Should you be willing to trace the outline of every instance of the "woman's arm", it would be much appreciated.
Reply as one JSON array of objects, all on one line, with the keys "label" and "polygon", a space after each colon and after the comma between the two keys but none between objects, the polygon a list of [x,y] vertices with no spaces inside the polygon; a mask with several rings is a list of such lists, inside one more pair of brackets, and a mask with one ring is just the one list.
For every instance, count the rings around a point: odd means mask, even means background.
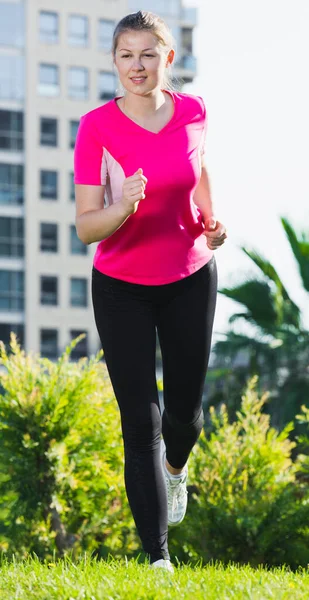
[{"label": "woman's arm", "polygon": [[201,175],[200,180],[194,194],[193,198],[194,202],[199,208],[203,217],[204,225],[208,219],[214,217],[214,210],[211,195],[210,185],[206,167],[204,155],[202,153],[201,158]]},{"label": "woman's arm", "polygon": [[76,212],[75,224],[78,237],[86,245],[103,240],[113,234],[125,222],[132,212],[120,201],[104,208],[104,194],[105,186],[83,185],[75,184]]},{"label": "woman's arm", "polygon": [[205,162],[204,153],[201,156],[201,177],[193,196],[193,201],[200,209],[205,227],[205,235],[207,239],[207,244],[210,249],[215,249],[224,243],[227,236],[225,227],[223,224],[216,220],[211,194],[210,185]]}]

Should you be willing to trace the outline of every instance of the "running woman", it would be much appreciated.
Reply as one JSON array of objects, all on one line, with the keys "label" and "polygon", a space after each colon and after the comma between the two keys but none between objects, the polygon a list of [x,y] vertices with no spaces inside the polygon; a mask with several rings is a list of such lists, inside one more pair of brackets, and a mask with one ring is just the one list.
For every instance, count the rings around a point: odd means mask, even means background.
[{"label": "running woman", "polygon": [[[208,364],[217,292],[217,273],[214,252],[226,239],[226,228],[215,218],[204,159],[206,111],[202,97],[174,91],[169,84],[169,72],[175,56],[171,33],[164,21],[152,12],[138,11],[119,20],[113,35],[113,61],[125,93],[81,116],[74,153],[74,177],[76,197],[76,228],[78,236],[85,244],[98,243],[92,267],[92,298],[95,322],[101,342],[108,371],[120,412],[125,461],[124,476],[127,496],[139,536],[151,566],[173,570],[168,548],[168,528],[182,523],[187,507],[187,461],[203,427],[202,393]],[[161,415],[156,379],[156,330],[158,335],[162,356],[164,395],[164,409]]]}]

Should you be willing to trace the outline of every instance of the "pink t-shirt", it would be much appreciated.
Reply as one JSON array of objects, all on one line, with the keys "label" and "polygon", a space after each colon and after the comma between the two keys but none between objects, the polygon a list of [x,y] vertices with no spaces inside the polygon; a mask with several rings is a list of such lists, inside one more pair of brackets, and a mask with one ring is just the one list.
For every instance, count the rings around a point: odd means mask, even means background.
[{"label": "pink t-shirt", "polygon": [[201,172],[201,154],[204,150],[206,121],[206,110],[202,97],[167,90],[174,102],[174,113],[168,124],[157,133],[150,132],[126,116],[116,103],[117,97],[82,116],[77,134],[74,156],[74,180],[75,184],[106,185],[107,206],[121,200],[123,180],[132,175],[141,167],[148,180],[145,191],[145,199],[141,200],[136,211],[111,235],[98,243],[93,263],[96,269],[110,276],[130,282],[148,285],[159,285],[176,281],[194,273],[211,259],[214,252],[207,247],[201,211],[193,202],[193,195],[199,181]]}]

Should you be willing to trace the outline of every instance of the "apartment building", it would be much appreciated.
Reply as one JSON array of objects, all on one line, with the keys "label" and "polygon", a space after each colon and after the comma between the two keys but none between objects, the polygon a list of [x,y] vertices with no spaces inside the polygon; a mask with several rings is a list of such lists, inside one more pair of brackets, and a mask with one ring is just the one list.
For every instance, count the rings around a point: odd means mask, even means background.
[{"label": "apartment building", "polygon": [[177,59],[173,74],[185,83],[192,81],[196,73],[196,61],[193,53],[192,40],[196,19],[196,9],[184,7],[180,0],[147,0],[141,3],[134,0],[68,0],[0,0],[0,339],[8,344],[11,331],[15,331],[21,344],[27,352],[31,350],[55,361],[71,340],[83,332],[87,336],[77,345],[71,356],[72,360],[98,352],[100,344],[94,321],[91,299],[91,267],[97,244],[84,245],[76,235],[73,175],[73,150],[80,116],[114,97],[119,91],[119,84],[112,63],[110,51],[113,31],[116,23],[126,14],[140,9],[149,10],[161,15],[171,27],[176,41]]}]

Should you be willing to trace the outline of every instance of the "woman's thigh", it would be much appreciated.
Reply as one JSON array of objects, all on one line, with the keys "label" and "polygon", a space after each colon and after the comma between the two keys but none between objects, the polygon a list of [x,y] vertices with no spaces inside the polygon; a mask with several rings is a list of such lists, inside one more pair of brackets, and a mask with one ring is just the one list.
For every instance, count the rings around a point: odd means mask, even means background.
[{"label": "woman's thigh", "polygon": [[93,269],[92,274],[92,298],[95,322],[101,342],[107,367],[116,398],[118,402],[122,415],[133,421],[142,423],[150,420],[154,408],[149,406],[153,402],[159,406],[156,378],[156,332],[153,312],[149,303],[145,302],[140,294],[136,293],[136,288],[124,284]]},{"label": "woman's thigh", "polygon": [[167,412],[176,416],[180,422],[187,423],[198,417],[200,412],[204,385],[208,364],[211,344],[212,330],[216,304],[217,290],[217,270],[214,256],[204,267],[192,275],[178,282],[179,286],[174,288],[174,293],[170,301],[161,307],[157,322],[158,335],[161,349],[163,368],[164,402]]}]

